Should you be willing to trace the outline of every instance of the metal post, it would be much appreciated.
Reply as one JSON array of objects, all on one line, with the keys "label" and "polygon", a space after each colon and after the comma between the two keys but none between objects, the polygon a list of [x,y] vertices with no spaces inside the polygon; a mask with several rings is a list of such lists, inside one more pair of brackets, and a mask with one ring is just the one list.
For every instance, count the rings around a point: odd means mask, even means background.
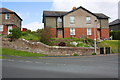
[{"label": "metal post", "polygon": [[96,53],[97,52],[96,49],[96,24],[97,20],[95,20],[94,32],[94,52]]}]

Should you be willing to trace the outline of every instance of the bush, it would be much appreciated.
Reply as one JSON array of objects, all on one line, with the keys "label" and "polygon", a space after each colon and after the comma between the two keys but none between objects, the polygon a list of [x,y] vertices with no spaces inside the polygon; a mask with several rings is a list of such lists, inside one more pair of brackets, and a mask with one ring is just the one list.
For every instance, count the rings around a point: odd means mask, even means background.
[{"label": "bush", "polygon": [[15,28],[9,31],[12,33],[8,35],[10,36],[7,37],[11,38],[12,42],[13,41],[16,39],[20,38],[22,35],[21,30],[19,28]]},{"label": "bush", "polygon": [[96,55],[96,53],[92,53],[92,55]]},{"label": "bush", "polygon": [[22,32],[22,36],[24,36],[28,34],[28,32]]},{"label": "bush", "polygon": [[112,35],[112,39],[115,40],[120,40],[120,35],[119,37],[120,31],[111,31],[110,34],[111,37]]},{"label": "bush", "polygon": [[74,53],[73,56],[80,56],[76,53]]},{"label": "bush", "polygon": [[44,42],[42,43],[49,45],[50,44],[51,36],[50,29],[51,28],[47,27],[46,28],[40,31],[39,34],[39,38],[40,42]]},{"label": "bush", "polygon": [[60,46],[66,46],[66,43],[65,42],[61,42],[57,45]]}]

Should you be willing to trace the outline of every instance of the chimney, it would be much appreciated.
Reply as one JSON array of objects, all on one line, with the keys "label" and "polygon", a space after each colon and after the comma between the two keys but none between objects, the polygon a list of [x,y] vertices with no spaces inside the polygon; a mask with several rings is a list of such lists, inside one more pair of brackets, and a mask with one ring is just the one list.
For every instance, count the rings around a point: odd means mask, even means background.
[{"label": "chimney", "polygon": [[75,10],[78,8],[74,7],[71,9]]}]

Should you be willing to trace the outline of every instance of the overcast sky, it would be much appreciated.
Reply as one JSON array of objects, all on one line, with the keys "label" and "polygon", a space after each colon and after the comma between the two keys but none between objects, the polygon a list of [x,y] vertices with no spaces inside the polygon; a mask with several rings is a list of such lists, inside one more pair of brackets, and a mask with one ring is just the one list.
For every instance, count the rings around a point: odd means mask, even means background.
[{"label": "overcast sky", "polygon": [[34,31],[40,28],[43,28],[42,18],[43,10],[65,11],[69,11],[72,10],[72,7],[77,7],[82,6],[90,11],[94,13],[103,13],[111,18],[109,20],[110,22],[118,18],[118,4],[119,0],[2,0],[2,7],[5,7],[14,11],[23,19],[23,23],[22,27],[24,27],[32,30],[33,31]]}]

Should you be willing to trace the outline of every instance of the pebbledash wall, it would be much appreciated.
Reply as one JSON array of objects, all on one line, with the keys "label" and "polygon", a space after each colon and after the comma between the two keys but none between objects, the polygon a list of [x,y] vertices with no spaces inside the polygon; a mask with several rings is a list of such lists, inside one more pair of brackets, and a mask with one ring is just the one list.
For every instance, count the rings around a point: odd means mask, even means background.
[{"label": "pebbledash wall", "polygon": [[[50,55],[54,55],[52,56],[59,55],[69,55],[67,56],[72,55],[75,53],[79,54],[80,55],[92,55],[93,52],[94,54],[94,47],[85,47],[87,48],[83,47],[67,47],[53,46],[49,46],[44,44],[40,42],[33,42],[23,39],[16,40],[15,42],[9,42],[8,40],[4,40],[4,38],[2,42],[2,47],[14,49],[19,50],[26,51],[30,52],[39,53]],[[97,48],[97,54],[100,54],[100,50],[101,49]]]}]

